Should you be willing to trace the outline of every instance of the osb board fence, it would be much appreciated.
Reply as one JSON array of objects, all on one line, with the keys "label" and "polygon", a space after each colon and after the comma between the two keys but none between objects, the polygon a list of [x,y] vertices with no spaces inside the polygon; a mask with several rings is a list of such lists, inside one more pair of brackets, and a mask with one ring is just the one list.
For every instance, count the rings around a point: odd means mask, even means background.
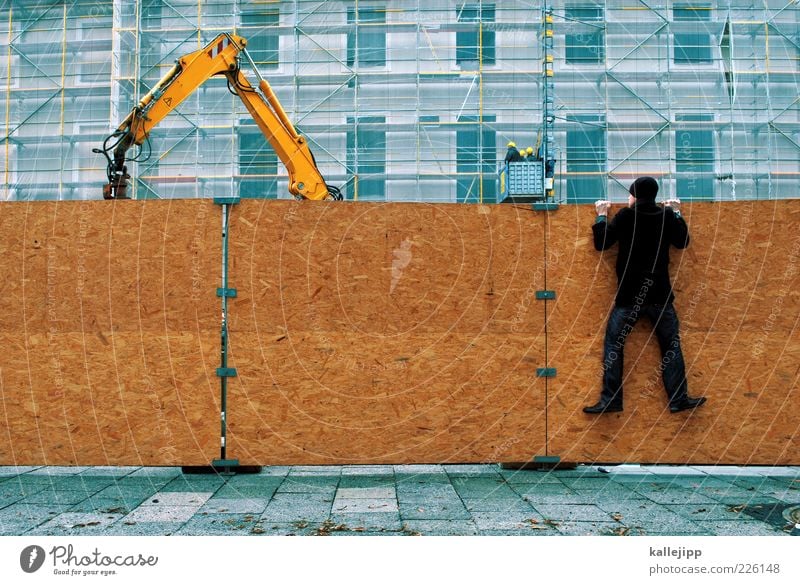
[{"label": "osb board fence", "polygon": [[219,360],[219,306],[213,292],[219,278],[220,238],[219,209],[210,201],[121,201],[0,203],[0,236],[2,243],[0,293],[0,340],[0,464],[103,465],[107,464],[150,465],[206,464],[219,454],[218,380],[214,374]]},{"label": "osb board fence", "polygon": [[[580,410],[599,396],[603,331],[614,293],[614,250],[597,254],[591,245],[592,206],[567,206],[546,214],[520,206],[441,205],[246,201],[231,207],[230,283],[238,297],[229,300],[230,364],[239,375],[228,379],[228,455],[246,464],[292,464],[520,461],[547,454],[574,461],[607,461],[778,464],[798,463],[796,407],[799,381],[798,297],[800,201],[709,203],[684,206],[693,240],[686,252],[672,252],[673,268],[691,394],[709,396],[709,403],[694,413],[669,414],[659,376],[657,346],[644,322],[627,341],[625,412],[591,417]],[[0,362],[0,463],[204,465],[219,456],[219,356],[220,210],[209,201],[0,203],[4,273],[0,331],[6,343]],[[555,289],[556,301],[535,300],[535,292]],[[555,378],[536,377],[537,367],[557,368]]]},{"label": "osb board fence", "polygon": [[670,414],[661,380],[660,355],[652,327],[642,319],[625,347],[624,413],[595,416],[584,415],[581,408],[599,398],[604,325],[614,296],[616,247],[601,254],[593,250],[590,227],[595,213],[591,206],[564,207],[547,218],[548,249],[557,255],[548,265],[548,285],[558,292],[556,303],[548,303],[548,357],[559,373],[548,383],[548,450],[570,461],[682,462],[744,464],[799,464],[800,456],[800,322],[800,200],[783,201],[699,203],[682,207],[692,238],[687,250],[671,252],[671,265],[690,395],[708,397],[708,403],[693,413]]}]

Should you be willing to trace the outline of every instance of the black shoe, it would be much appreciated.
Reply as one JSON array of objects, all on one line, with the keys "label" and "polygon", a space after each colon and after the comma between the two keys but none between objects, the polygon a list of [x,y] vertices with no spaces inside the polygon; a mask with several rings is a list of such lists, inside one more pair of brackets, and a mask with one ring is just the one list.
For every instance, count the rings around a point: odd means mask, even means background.
[{"label": "black shoe", "polygon": [[688,396],[674,403],[670,404],[670,412],[675,413],[696,408],[699,407],[705,403],[707,399],[705,397],[691,398]]},{"label": "black shoe", "polygon": [[606,400],[602,399],[596,404],[592,406],[583,407],[583,412],[590,414],[597,414],[619,412],[623,412],[623,407],[621,402],[617,402]]}]

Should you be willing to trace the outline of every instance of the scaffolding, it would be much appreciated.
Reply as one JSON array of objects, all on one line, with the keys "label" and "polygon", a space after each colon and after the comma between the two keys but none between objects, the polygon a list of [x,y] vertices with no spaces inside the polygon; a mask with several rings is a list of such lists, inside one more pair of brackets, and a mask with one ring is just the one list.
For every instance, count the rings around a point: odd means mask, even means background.
[{"label": "scaffolding", "polygon": [[[323,1],[205,0],[71,1],[11,0],[0,7],[1,50],[7,74],[0,92],[5,118],[1,168],[4,200],[100,198],[105,162],[92,151],[181,54],[198,49],[223,30],[250,38],[249,48],[299,130],[307,136],[323,174],[330,184],[342,186],[347,199],[494,202],[497,195],[497,165],[509,140],[533,147],[548,111],[554,117],[547,131],[557,160],[555,197],[570,202],[624,199],[631,179],[644,173],[659,178],[665,195],[691,199],[756,199],[800,196],[800,10],[797,0],[688,0],[653,3],[642,0],[552,0],[553,63],[542,62],[543,3],[538,1],[390,0]],[[152,134],[152,157],[133,166],[131,191],[136,198],[210,197],[214,196],[287,197],[285,172],[223,80],[212,80],[187,100]],[[546,107],[544,82],[552,79],[554,102]]]}]

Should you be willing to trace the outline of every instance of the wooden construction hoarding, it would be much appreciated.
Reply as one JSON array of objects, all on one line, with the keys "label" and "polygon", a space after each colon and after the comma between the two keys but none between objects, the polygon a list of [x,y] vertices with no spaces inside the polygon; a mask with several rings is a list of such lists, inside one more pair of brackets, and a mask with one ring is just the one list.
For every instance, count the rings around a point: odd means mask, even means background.
[{"label": "wooden construction hoarding", "polygon": [[[580,410],[599,395],[603,331],[614,293],[614,251],[595,253],[591,243],[592,207],[567,205],[546,214],[521,206],[336,203],[248,200],[230,207],[229,286],[237,289],[237,297],[229,300],[230,364],[239,374],[228,380],[228,455],[245,464],[300,464],[518,461],[549,454],[573,461],[770,464],[798,463],[796,406],[799,392],[800,216],[800,201],[704,203],[683,206],[693,240],[686,252],[673,251],[672,266],[691,394],[709,396],[709,403],[694,413],[669,414],[660,380],[658,349],[647,324],[642,322],[627,343],[625,412],[591,417]],[[4,273],[0,330],[6,348],[0,363],[0,464],[204,465],[219,457],[219,363],[220,209],[210,201],[0,203]],[[556,300],[537,300],[536,292],[555,290]],[[536,376],[545,365],[556,369],[555,377]]]}]

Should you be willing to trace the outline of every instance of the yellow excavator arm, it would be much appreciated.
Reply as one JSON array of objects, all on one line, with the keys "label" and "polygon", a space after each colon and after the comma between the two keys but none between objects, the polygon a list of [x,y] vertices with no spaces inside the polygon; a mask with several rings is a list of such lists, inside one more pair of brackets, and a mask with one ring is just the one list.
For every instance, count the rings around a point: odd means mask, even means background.
[{"label": "yellow excavator arm", "polygon": [[[247,42],[243,37],[225,33],[218,36],[204,48],[180,57],[174,66],[132,110],[115,132],[105,139],[102,149],[92,149],[106,156],[108,183],[102,188],[105,199],[125,199],[129,177],[126,164],[127,156],[128,150],[135,145],[140,147],[147,141],[152,129],[202,84],[213,76],[224,75],[227,79],[229,89],[239,97],[263,134],[288,171],[290,192],[294,197],[314,200],[341,199],[339,190],[326,184],[305,139],[298,134],[267,81],[261,77],[254,63],[245,49]],[[259,79],[256,88],[246,78],[239,66],[240,55],[245,55]]]}]

